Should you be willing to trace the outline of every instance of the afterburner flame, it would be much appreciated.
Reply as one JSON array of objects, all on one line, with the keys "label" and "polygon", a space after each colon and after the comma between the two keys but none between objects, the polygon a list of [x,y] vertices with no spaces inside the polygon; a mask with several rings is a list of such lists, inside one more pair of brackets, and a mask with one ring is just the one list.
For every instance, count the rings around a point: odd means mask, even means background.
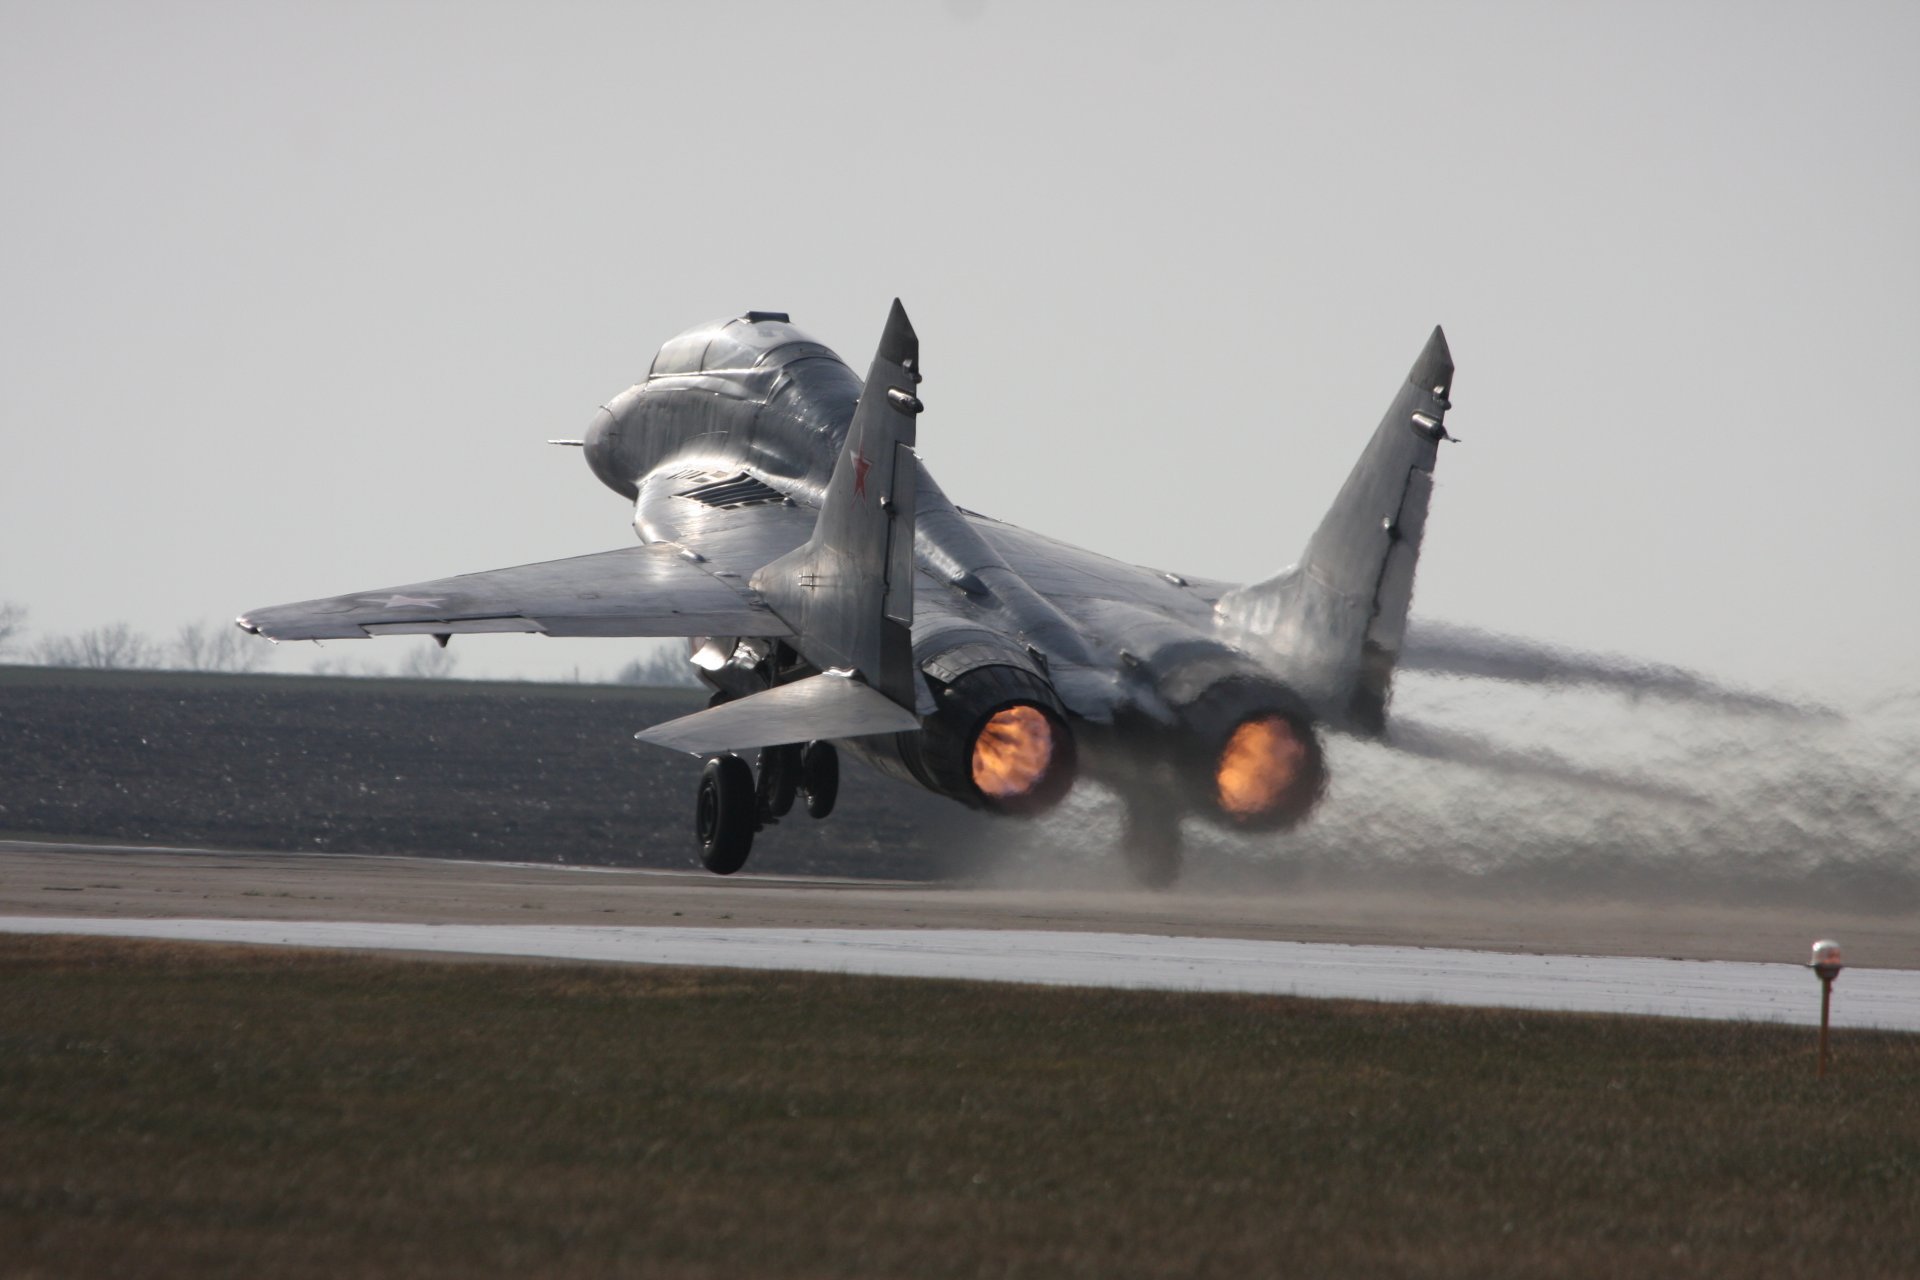
[{"label": "afterburner flame", "polygon": [[983,795],[1005,801],[1030,794],[1046,777],[1055,757],[1054,731],[1045,713],[1032,705],[1016,705],[1002,709],[989,718],[973,742],[972,779]]},{"label": "afterburner flame", "polygon": [[1280,716],[1267,716],[1245,721],[1234,730],[1220,756],[1216,774],[1219,805],[1231,816],[1250,819],[1266,813],[1279,804],[1300,776],[1308,750],[1292,726]]}]

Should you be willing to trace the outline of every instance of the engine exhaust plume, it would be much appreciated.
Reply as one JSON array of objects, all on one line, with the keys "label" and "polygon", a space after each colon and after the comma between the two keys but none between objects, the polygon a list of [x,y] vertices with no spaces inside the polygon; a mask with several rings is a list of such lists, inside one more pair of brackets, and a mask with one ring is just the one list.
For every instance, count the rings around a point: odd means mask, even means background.
[{"label": "engine exhaust plume", "polygon": [[1017,800],[1034,794],[1048,778],[1056,756],[1055,736],[1049,719],[1038,707],[1023,704],[1005,707],[991,716],[980,729],[973,744],[972,779],[982,794],[998,802]]},{"label": "engine exhaust plume", "polygon": [[1217,800],[1222,810],[1237,820],[1245,821],[1263,816],[1282,803],[1300,780],[1307,757],[1307,748],[1287,721],[1279,716],[1262,716],[1243,722],[1233,731],[1220,755],[1216,771]]},{"label": "engine exhaust plume", "polygon": [[1838,719],[1832,708],[1743,689],[1715,678],[1670,665],[1614,655],[1590,653],[1459,625],[1423,620],[1412,626],[1398,663],[1400,670],[1563,688],[1583,686],[1613,690],[1635,696],[1655,697],[1726,711],[1825,721]]}]

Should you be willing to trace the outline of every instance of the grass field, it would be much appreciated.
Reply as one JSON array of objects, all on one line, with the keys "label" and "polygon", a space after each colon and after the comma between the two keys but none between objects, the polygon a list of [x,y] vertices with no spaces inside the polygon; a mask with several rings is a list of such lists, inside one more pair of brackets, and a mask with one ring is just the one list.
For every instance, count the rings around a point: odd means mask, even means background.
[{"label": "grass field", "polygon": [[1786,1028],[1260,998],[1028,988],[805,975],[446,962],[132,942],[0,937],[0,1272],[8,1276],[140,1275],[1151,1276],[1912,1276],[1920,1273],[1920,1038],[1851,1032],[1839,1039],[1834,1078],[1814,1080],[1808,1033]]}]

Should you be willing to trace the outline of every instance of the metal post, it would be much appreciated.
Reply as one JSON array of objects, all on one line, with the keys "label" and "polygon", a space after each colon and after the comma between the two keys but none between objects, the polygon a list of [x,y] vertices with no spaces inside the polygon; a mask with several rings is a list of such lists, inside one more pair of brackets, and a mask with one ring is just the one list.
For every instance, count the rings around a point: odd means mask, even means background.
[{"label": "metal post", "polygon": [[1810,967],[1822,983],[1822,1007],[1819,1044],[1818,1077],[1824,1079],[1828,1072],[1830,1011],[1833,983],[1845,965],[1840,944],[1828,938],[1813,943]]},{"label": "metal post", "polygon": [[1821,978],[1823,991],[1819,1049],[1819,1060],[1818,1077],[1823,1079],[1827,1076],[1829,1053],[1829,1025],[1833,978],[1822,974]]}]

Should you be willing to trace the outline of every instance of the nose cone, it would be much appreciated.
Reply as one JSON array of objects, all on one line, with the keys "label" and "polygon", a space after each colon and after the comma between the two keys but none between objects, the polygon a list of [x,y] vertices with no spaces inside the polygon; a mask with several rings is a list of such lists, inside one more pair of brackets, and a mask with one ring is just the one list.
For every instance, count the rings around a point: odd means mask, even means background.
[{"label": "nose cone", "polygon": [[630,500],[638,498],[637,478],[620,461],[624,432],[624,420],[619,414],[634,394],[630,391],[599,410],[583,434],[583,450],[588,466],[602,483]]}]

